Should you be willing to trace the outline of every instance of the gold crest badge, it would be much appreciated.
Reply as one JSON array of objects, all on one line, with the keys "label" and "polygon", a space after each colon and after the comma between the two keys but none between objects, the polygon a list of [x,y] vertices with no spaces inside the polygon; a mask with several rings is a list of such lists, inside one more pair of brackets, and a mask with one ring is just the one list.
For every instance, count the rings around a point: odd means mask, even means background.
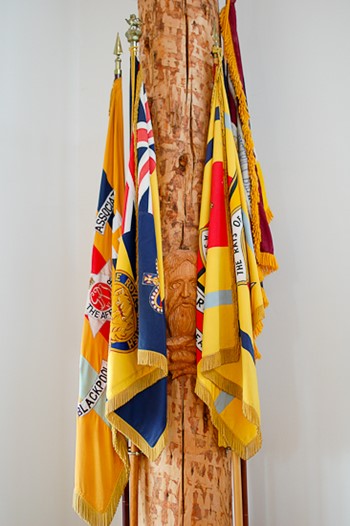
[{"label": "gold crest badge", "polygon": [[126,352],[134,350],[138,343],[137,324],[137,303],[138,299],[137,290],[133,278],[124,272],[117,271],[115,274],[113,288],[111,329],[110,333],[111,341],[111,350],[122,352]]}]

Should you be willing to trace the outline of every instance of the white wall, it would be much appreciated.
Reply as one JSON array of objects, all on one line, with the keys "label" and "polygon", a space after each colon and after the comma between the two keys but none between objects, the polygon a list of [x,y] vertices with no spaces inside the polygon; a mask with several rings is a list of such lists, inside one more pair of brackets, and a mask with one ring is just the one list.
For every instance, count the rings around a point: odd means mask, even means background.
[{"label": "white wall", "polygon": [[[0,77],[0,155],[2,242],[1,355],[2,429],[0,437],[0,524],[5,526],[77,526],[82,523],[71,510],[75,431],[75,406],[78,389],[78,365],[82,317],[88,281],[94,215],[102,163],[110,90],[113,74],[113,48],[116,31],[125,32],[124,18],[135,10],[136,0],[45,0],[0,2]],[[281,270],[264,283],[271,302],[260,346],[264,359],[258,364],[263,422],[264,443],[262,451],[249,463],[250,526],[347,526],[350,522],[349,475],[350,469],[347,325],[349,286],[347,276],[349,253],[346,231],[349,220],[350,175],[347,154],[350,78],[348,63],[350,48],[348,29],[350,6],[347,0],[293,0],[238,0],[239,31],[257,150],[264,169],[270,202],[276,216],[272,227]]]},{"label": "white wall", "polygon": [[265,359],[258,365],[263,416],[264,447],[251,463],[250,473],[251,525],[286,526],[345,526],[350,524],[350,451],[349,444],[350,424],[348,416],[350,412],[347,323],[349,312],[348,298],[350,290],[347,275],[350,252],[348,239],[350,183],[348,152],[350,109],[349,102],[350,80],[348,61],[350,50],[349,28],[350,4],[346,0],[326,1],[246,0],[239,3],[240,31],[256,142],[266,176],[270,199],[275,215],[273,230],[281,270],[265,282],[271,302],[265,332],[259,343]]},{"label": "white wall", "polygon": [[[87,291],[95,209],[97,202],[114,65],[113,50],[117,31],[125,32],[125,19],[135,8],[136,2],[73,0],[1,0],[0,5],[0,123],[0,154],[2,247],[1,268],[2,285],[1,310],[1,367],[2,419],[0,438],[0,526],[77,526],[83,523],[72,511],[75,435],[75,409],[78,391],[78,366],[83,313]],[[120,525],[120,516],[113,522]]]}]

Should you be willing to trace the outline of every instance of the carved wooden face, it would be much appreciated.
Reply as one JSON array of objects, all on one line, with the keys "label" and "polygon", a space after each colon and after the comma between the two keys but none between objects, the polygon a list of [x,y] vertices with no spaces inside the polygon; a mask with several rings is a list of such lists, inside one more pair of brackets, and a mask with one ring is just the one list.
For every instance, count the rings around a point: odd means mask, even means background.
[{"label": "carved wooden face", "polygon": [[197,283],[196,278],[196,257],[193,252],[185,251],[178,251],[173,255],[169,255],[165,262],[166,307],[166,311],[168,327],[171,336],[195,336],[195,324],[196,288]]}]

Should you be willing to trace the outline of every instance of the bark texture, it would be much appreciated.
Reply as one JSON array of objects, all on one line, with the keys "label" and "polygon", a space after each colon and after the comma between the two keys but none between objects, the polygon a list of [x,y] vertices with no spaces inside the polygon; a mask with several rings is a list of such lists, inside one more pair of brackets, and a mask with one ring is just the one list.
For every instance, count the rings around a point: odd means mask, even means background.
[{"label": "bark texture", "polygon": [[218,28],[217,0],[139,0],[139,12],[143,25],[143,34],[140,45],[141,56],[147,92],[152,112],[152,121],[156,142],[157,167],[160,184],[161,211],[164,253],[179,249],[196,249],[198,242],[199,211],[206,144],[206,138],[211,97],[213,60],[211,54],[214,28]]},{"label": "bark texture", "polygon": [[189,526],[195,524],[203,526],[228,526],[232,524],[232,514],[230,454],[217,446],[217,434],[211,423],[208,410],[194,393],[195,381],[195,319],[196,263],[200,202],[213,76],[213,59],[211,55],[214,30],[219,31],[217,0],[139,0],[139,15],[143,23],[143,35],[140,43],[141,61],[151,112],[155,140],[160,196],[163,248],[165,260],[166,309],[168,321],[168,336],[167,345],[170,374],[168,386],[168,445],[157,461],[152,463],[140,456],[139,524],[143,526]]}]

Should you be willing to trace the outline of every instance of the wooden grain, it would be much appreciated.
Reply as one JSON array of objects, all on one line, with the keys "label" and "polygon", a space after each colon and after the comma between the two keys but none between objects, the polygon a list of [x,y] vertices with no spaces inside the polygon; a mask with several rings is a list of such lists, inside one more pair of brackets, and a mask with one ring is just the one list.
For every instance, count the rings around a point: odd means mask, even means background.
[{"label": "wooden grain", "polygon": [[217,0],[139,0],[139,15],[143,22],[143,35],[140,43],[141,61],[151,112],[155,140],[159,185],[165,273],[167,325],[167,346],[170,375],[168,385],[168,445],[156,462],[151,463],[144,457],[140,458],[139,524],[143,526],[228,526],[232,525],[231,455],[217,445],[217,433],[211,422],[207,409],[194,393],[195,381],[195,326],[196,262],[200,202],[213,76],[213,60],[211,54],[214,28],[218,28]]},{"label": "wooden grain", "polygon": [[217,2],[213,0],[178,1],[174,0],[139,0],[139,11],[143,24],[143,36],[140,43],[141,55],[146,87],[152,113],[152,120],[156,143],[157,165],[160,187],[161,211],[164,253],[179,249],[197,250],[199,211],[212,84],[212,69],[213,61],[211,56],[213,27],[218,25]]}]

